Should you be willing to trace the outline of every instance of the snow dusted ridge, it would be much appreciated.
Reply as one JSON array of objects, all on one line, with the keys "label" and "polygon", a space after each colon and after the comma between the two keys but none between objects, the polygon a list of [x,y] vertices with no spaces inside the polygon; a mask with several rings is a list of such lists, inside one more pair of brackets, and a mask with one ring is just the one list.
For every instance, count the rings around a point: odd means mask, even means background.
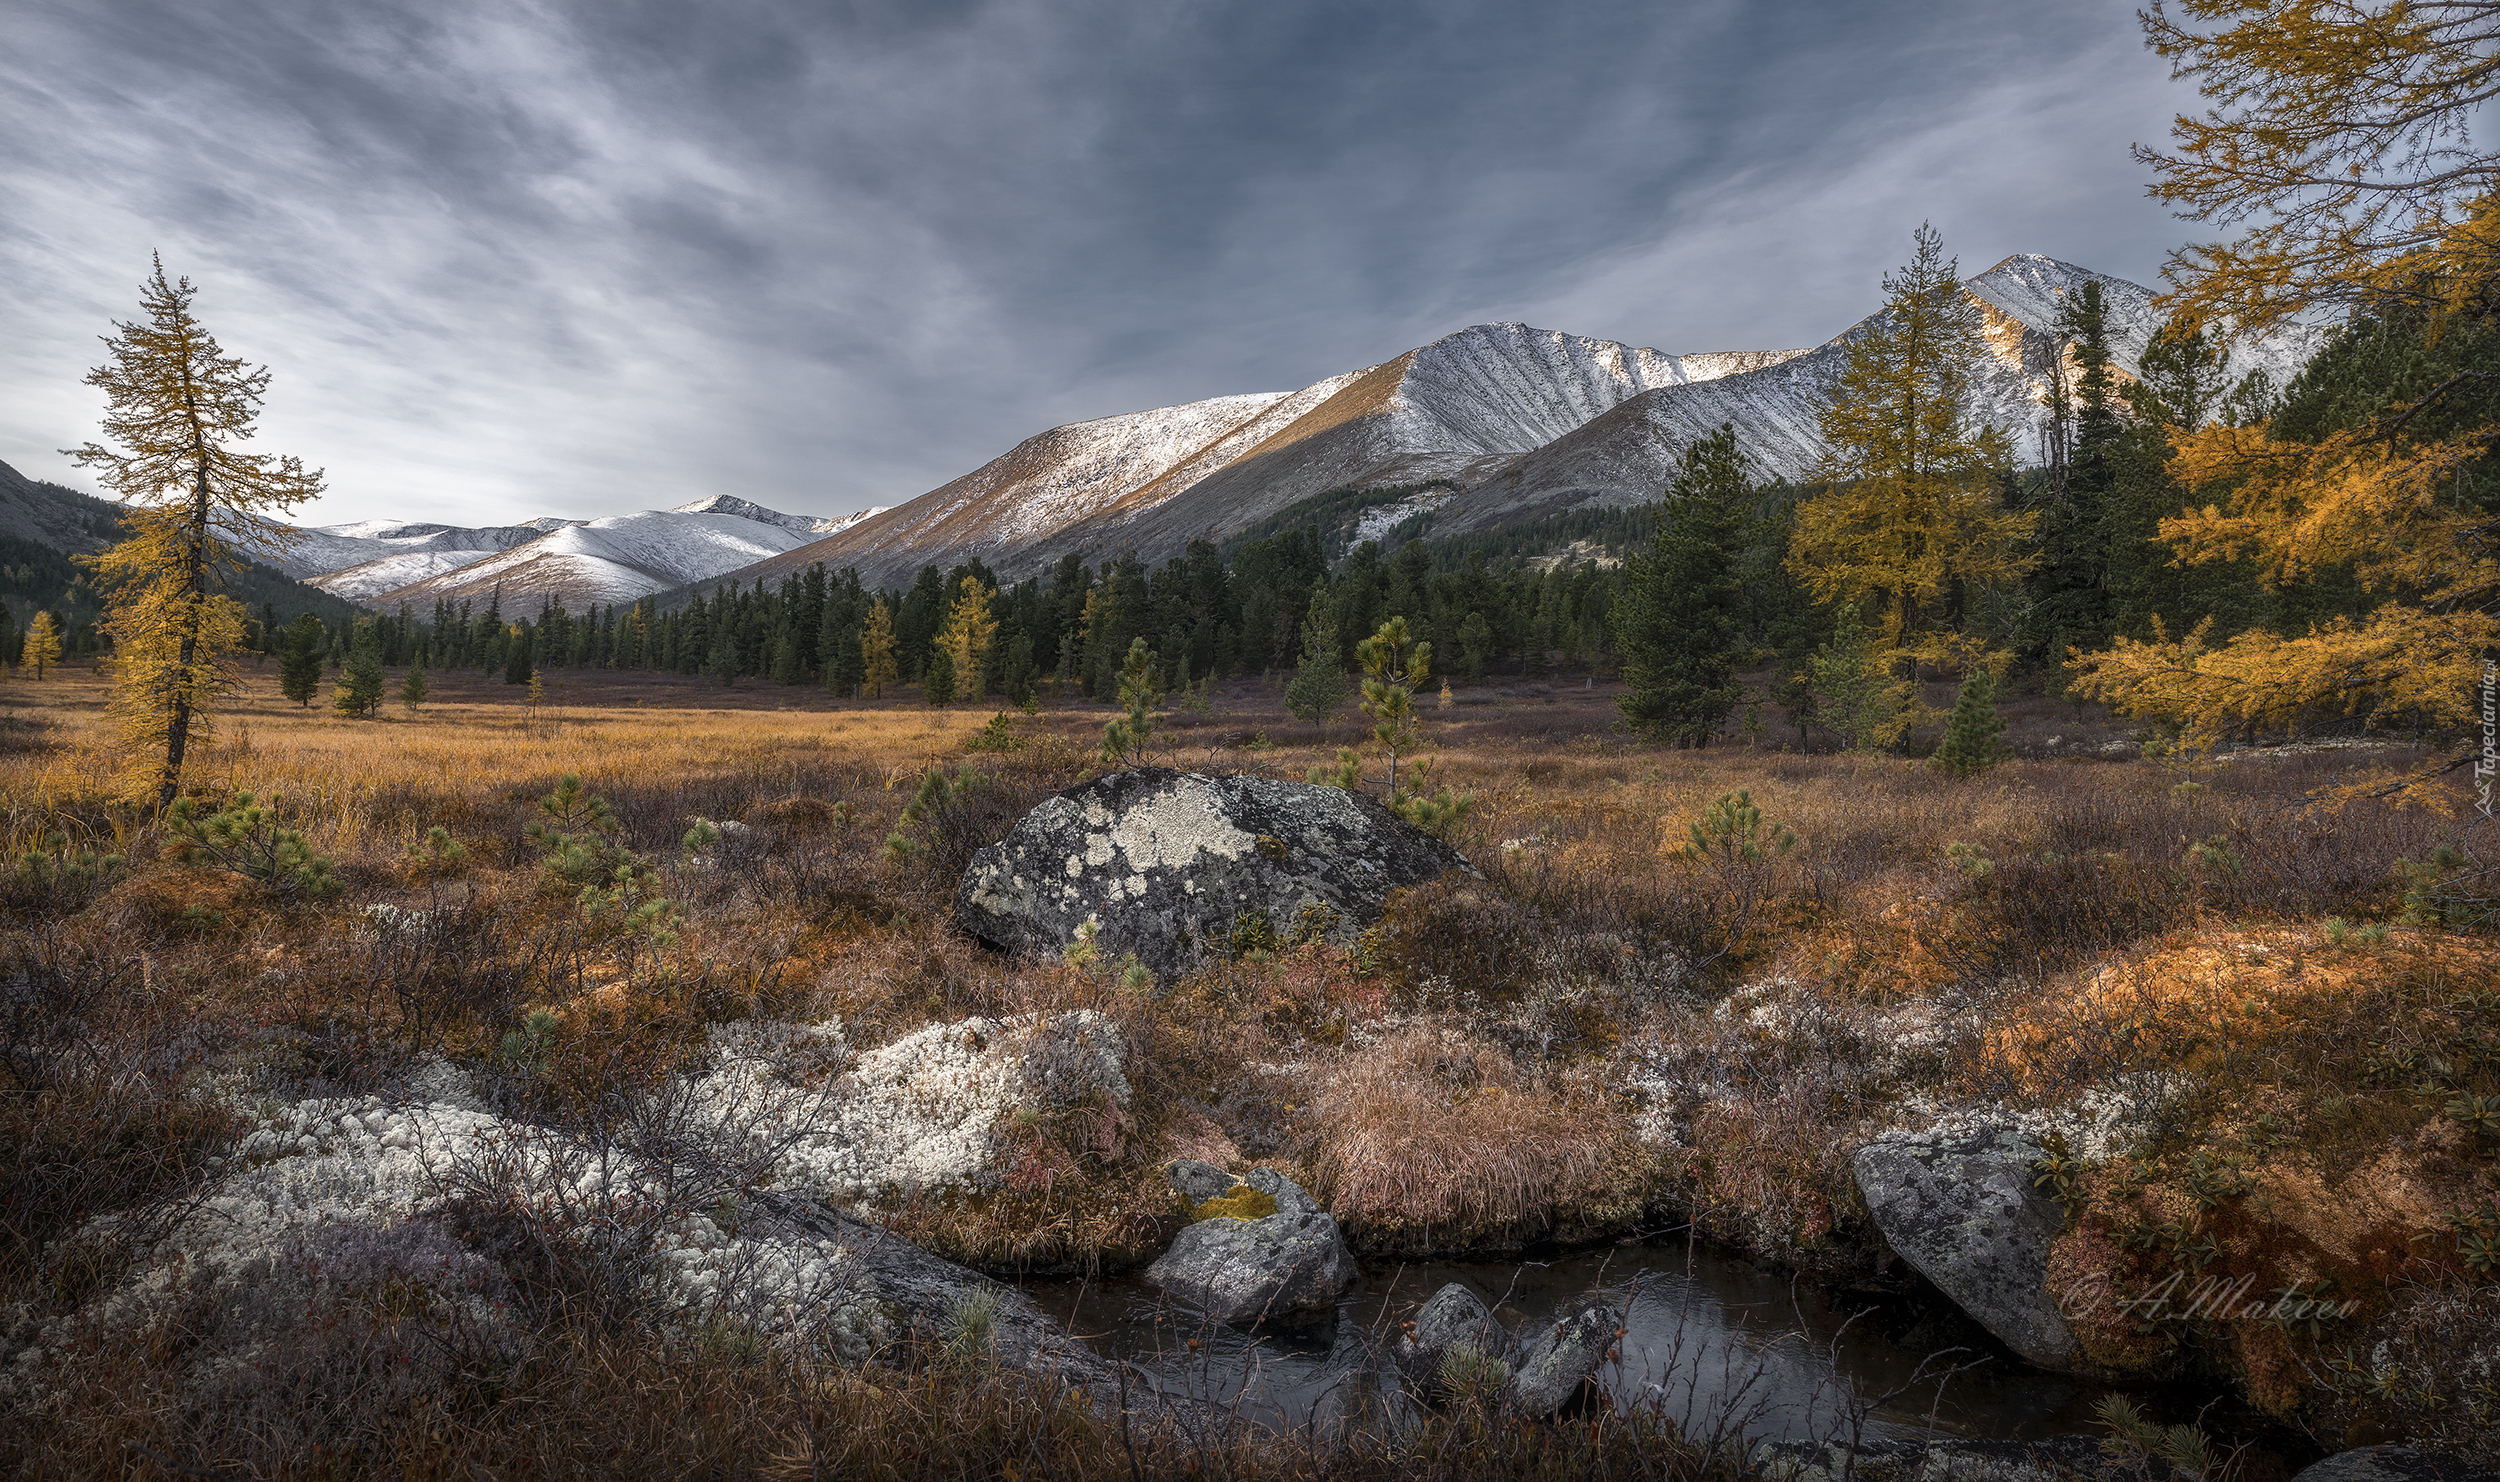
[{"label": "snow dusted ridge", "polygon": [[1682,356],[1512,323],[1472,326],[1387,362],[1323,379],[1292,393],[1229,397],[1078,423],[1044,432],[962,478],[813,547],[765,562],[754,574],[770,575],[822,559],[830,567],[855,566],[874,585],[907,581],[921,564],[975,554],[1011,576],[1036,572],[1066,550],[1135,548],[1151,556],[1176,551],[1191,538],[1228,534],[1310,496],[1341,485],[1478,479],[1647,389],[1697,383],[1781,361],[1804,351]]},{"label": "snow dusted ridge", "polygon": [[576,610],[591,603],[618,603],[712,577],[843,530],[878,510],[832,519],[784,514],[733,496],[715,495],[666,510],[584,521],[545,517],[510,526],[475,529],[378,521],[308,529],[285,564],[288,572],[349,600],[379,605],[429,605],[438,596],[483,600],[497,585],[529,607],[551,595]]},{"label": "snow dusted ridge", "polygon": [[[1823,454],[1817,419],[1845,368],[1846,346],[1879,323],[1872,315],[1822,346],[1705,383],[1661,388],[1627,400],[1470,488],[1446,508],[1436,529],[1445,534],[1485,528],[1592,504],[1626,506],[1656,498],[1682,448],[1727,422],[1767,474],[1789,478],[1806,476]],[[1990,353],[1974,374],[1969,411],[2013,434],[2018,458],[2037,459],[2045,412],[2040,403],[2057,347],[2055,321],[2067,298],[2089,280],[2101,283],[2116,367],[2130,377],[2161,318],[2142,286],[2034,254],[2008,258],[1962,286],[1979,307]],[[2323,339],[2319,330],[2292,330],[2232,352],[2232,375],[2263,368],[2280,388],[2294,376]]]},{"label": "snow dusted ridge", "polygon": [[[1818,414],[1840,377],[1847,343],[1877,322],[1868,318],[1822,346],[1791,350],[1673,354],[1509,323],[1473,326],[1375,366],[1330,377],[1290,394],[1223,398],[1052,428],[954,482],[813,545],[771,558],[739,576],[774,575],[822,559],[829,567],[856,566],[872,585],[906,583],[919,566],[977,555],[1010,578],[1037,574],[1068,550],[1167,558],[1196,538],[1224,538],[1329,488],[1454,480],[1461,492],[1409,501],[1366,522],[1366,535],[1437,503],[1436,531],[1452,534],[1593,504],[1629,505],[1657,497],[1674,457],[1695,438],[1729,422],[1769,475],[1797,478],[1820,460]],[[1991,354],[1975,375],[1972,412],[2013,432],[2022,456],[2036,456],[2059,310],[2085,280],[2103,285],[2119,367],[2128,372],[2159,323],[2149,289],[2049,258],[2015,255],[1963,285],[1980,309]],[[2235,352],[2234,373],[2262,368],[2283,385],[2317,346],[2317,333],[2297,330]]]}]

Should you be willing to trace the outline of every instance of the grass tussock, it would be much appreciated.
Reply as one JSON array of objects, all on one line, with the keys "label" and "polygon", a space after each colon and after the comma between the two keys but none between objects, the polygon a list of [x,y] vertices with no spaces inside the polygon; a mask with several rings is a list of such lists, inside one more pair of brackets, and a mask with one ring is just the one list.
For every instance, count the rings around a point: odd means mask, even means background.
[{"label": "grass tussock", "polygon": [[1326,1079],[1326,1089],[1310,1109],[1316,1142],[1307,1158],[1315,1188],[1361,1248],[1393,1253],[1516,1248],[1566,1231],[1629,1223],[1645,1205],[1650,1179],[1639,1176],[1641,1156],[1597,1097],[1565,1095],[1522,1076],[1510,1054],[1461,1030],[1418,1026],[1345,1056]]}]

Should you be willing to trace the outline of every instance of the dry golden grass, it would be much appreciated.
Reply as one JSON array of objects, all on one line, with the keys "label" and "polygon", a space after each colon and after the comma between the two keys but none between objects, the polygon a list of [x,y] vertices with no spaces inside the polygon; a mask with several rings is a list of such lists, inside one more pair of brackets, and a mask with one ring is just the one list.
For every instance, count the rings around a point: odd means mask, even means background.
[{"label": "dry golden grass", "polygon": [[1336,1063],[1311,1111],[1317,1144],[1307,1159],[1318,1195],[1367,1249],[1420,1253],[1477,1248],[1516,1248],[1587,1220],[1590,1207],[1613,1201],[1638,1211],[1642,1188],[1607,1187],[1623,1123],[1590,1098],[1575,1102],[1522,1077],[1508,1053],[1455,1028],[1417,1027],[1401,1031]]},{"label": "dry golden grass", "polygon": [[[624,1079],[662,1074],[717,1021],[760,1015],[841,1019],[856,1042],[882,1042],[931,1020],[1093,1006],[1128,1026],[1138,1100],[1107,1136],[1100,1109],[1019,1130],[1014,1180],[980,1200],[889,1201],[882,1213],[931,1247],[999,1269],[1115,1266],[1151,1256],[1180,1214],[1155,1166],[1176,1151],[1234,1164],[1294,1161],[1368,1248],[1418,1252],[1612,1234],[1658,1214],[1838,1276],[1870,1276],[1875,1248],[1848,1175],[1848,1152],[1906,1094],[2046,1102],[2146,1067],[2190,1071],[2229,1088],[2185,1110],[2194,1136],[2230,1141],[2292,1128],[2301,1155],[2271,1144],[2215,1237],[2257,1271],[2375,1283],[2461,1280],[2453,1245],[2414,1240],[2478,1154],[2361,1061],[2393,1028],[2435,1049],[2423,995],[2500,967],[2483,938],[2399,935],[2383,948],[2302,948],[2327,913],[2382,920],[2396,910],[2395,859],[2422,858],[2451,825],[2430,812],[2362,802],[2326,817],[2299,808],[2302,793],[2405,760],[2357,752],[2236,761],[2201,773],[2063,755],[2045,743],[2061,729],[2097,740],[2109,727],[2034,701],[2017,728],[2033,753],[1964,783],[1906,759],[1635,747],[1613,732],[1610,688],[1426,711],[1435,778],[1477,795],[1462,843],[1485,880],[1410,892],[1365,945],[1214,964],[1161,997],[1120,993],[1114,978],[998,957],[955,933],[947,916],[963,858],[1045,794],[1084,778],[1108,708],[1066,704],[1014,724],[1017,750],[968,755],[990,708],[836,702],[817,690],[648,676],[555,675],[543,714],[497,680],[442,674],[423,713],[356,722],[278,702],[273,671],[253,676],[188,785],[274,795],[350,886],[339,904],[290,903],[160,857],[145,819],[118,804],[99,681],[77,669],[0,693],[0,838],[15,855],[56,831],[131,857],[127,879],[86,893],[0,881],[0,942],[18,963],[127,963],[152,1014],[96,1018],[130,1043],[96,1062],[120,1084],[180,1086],[179,1055],[238,1068],[279,1096],[371,1085],[409,1054],[436,1049],[480,1062],[535,1009],[558,1025],[536,1097],[585,1106]],[[664,950],[588,923],[521,833],[563,773],[604,794],[687,918]],[[109,1128],[67,1120],[1,1175],[49,1200],[39,1241],[113,1199],[63,1177],[69,1167],[189,1168],[195,1131],[143,1104]],[[1173,766],[1300,777],[1350,736],[1288,719],[1275,691],[1236,682],[1208,716],[1174,715],[1159,746]],[[729,1455],[791,1454],[807,1404],[639,1351],[614,1358],[662,1416],[679,1407]],[[2188,1144],[2097,1174],[2069,1253],[2136,1260],[2127,1232],[2195,1209]],[[1674,857],[1687,821],[1736,788],[1802,842],[1748,883]],[[916,860],[885,860],[878,846],[926,769],[943,763],[987,775]],[[511,1432],[525,1414],[585,1416],[602,1383],[557,1366],[518,1408],[462,1411],[499,1438],[447,1457],[543,1457]],[[1631,1078],[1665,1066],[1691,1080],[1677,1147],[1637,1144]],[[1934,1072],[1882,1072],[1896,1013],[1989,1027],[1939,1042]],[[420,951],[359,927],[373,904],[448,907]],[[701,867],[677,852],[694,818],[746,820],[756,833]],[[438,823],[471,851],[458,869],[417,869],[401,852]],[[1785,1028],[1712,1012],[1740,984],[1802,1013]],[[117,1432],[94,1413],[95,1433],[189,1455],[173,1420]],[[2252,1349],[2227,1359],[2281,1397],[2283,1353]],[[166,1148],[105,1144],[162,1123]]]}]

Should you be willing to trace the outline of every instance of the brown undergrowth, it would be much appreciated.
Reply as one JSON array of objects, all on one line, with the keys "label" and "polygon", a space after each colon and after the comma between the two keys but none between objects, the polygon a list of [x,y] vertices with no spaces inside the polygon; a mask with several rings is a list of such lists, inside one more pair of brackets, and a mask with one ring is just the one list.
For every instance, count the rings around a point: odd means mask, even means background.
[{"label": "brown undergrowth", "polygon": [[[2493,1097],[2488,937],[2399,927],[2406,860],[2458,836],[2454,819],[2366,800],[2320,815],[2303,796],[2404,761],[2399,753],[2295,752],[2191,769],[2062,755],[2046,741],[2079,716],[2040,708],[2026,756],[1959,783],[1907,759],[1633,747],[1612,730],[1612,692],[1571,690],[1427,713],[1435,777],[1478,797],[1460,842],[1482,877],[1409,892],[1357,943],[1247,948],[1159,992],[1137,992],[1115,968],[1003,960],[950,926],[962,861],[1040,798],[1089,774],[1103,710],[1061,707],[995,730],[905,703],[839,706],[810,691],[572,677],[536,718],[504,687],[452,674],[424,714],[360,724],[255,699],[234,711],[191,790],[269,795],[348,886],[338,902],[282,900],[235,876],[175,864],[149,822],[114,803],[97,684],[77,672],[11,698],[39,712],[41,742],[0,752],[0,834],[52,864],[0,874],[9,1146],[0,1300],[78,1303],[122,1257],[69,1238],[93,1214],[172,1209],[198,1188],[238,1100],[385,1090],[429,1054],[475,1069],[517,1114],[574,1115],[683,1067],[726,1020],[838,1020],[850,1045],[879,1045],[928,1023],[1083,1007],[1111,1015],[1128,1043],[1133,1099],[1008,1118],[1001,1185],[972,1197],[883,1196],[871,1209],[931,1248],[999,1270],[1105,1269],[1151,1257],[1183,1214],[1156,1170],[1174,1152],[1303,1177],[1372,1252],[1488,1250],[1678,1222],[1837,1277],[1875,1279],[1880,1255],[1847,1171],[1857,1141],[1947,1106],[2050,1108],[2151,1075],[2180,1080],[2154,1140],[2072,1172],[2078,1218],[2060,1267],[2151,1277],[2169,1261],[2359,1295],[2365,1306],[2332,1331],[2095,1331],[2109,1363],[2219,1365],[2267,1403],[2366,1429],[2480,1403],[2440,1388],[2494,1274],[2474,1261],[2493,1187],[2482,1099]],[[1104,1444],[1103,1421],[990,1391],[789,1372],[613,1333],[551,1337],[533,1366],[393,1412],[355,1444],[416,1475],[587,1470],[594,1453],[670,1471],[756,1474],[839,1422],[869,1437],[958,1423],[1025,1449]],[[171,1361],[113,1354],[50,1421],[43,1454],[161,1466],[255,1443],[186,1412]],[[568,772],[613,808],[615,837],[677,914],[659,929],[592,912],[524,830]],[[1238,683],[1166,732],[1166,762],[1299,778],[1343,737],[1287,718],[1273,692]],[[1737,788],[1801,843],[1747,874],[1677,855],[1691,821]],[[958,803],[884,846],[931,767],[965,780]]]}]

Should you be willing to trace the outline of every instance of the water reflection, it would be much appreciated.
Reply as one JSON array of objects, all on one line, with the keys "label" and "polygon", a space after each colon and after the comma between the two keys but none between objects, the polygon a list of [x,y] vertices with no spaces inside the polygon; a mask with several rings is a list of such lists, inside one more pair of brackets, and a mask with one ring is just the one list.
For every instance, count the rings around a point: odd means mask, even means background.
[{"label": "water reflection", "polygon": [[1405,1413],[1394,1375],[1376,1372],[1399,1320],[1446,1282],[1467,1284],[1514,1332],[1542,1326],[1601,1289],[1619,1305],[1629,1298],[1624,1340],[1597,1377],[1617,1407],[1653,1406],[1691,1439],[1911,1439],[1945,1436],[2027,1439],[2096,1429],[2090,1411],[2104,1387],[2033,1371],[2010,1358],[1964,1317],[1909,1302],[1844,1298],[1710,1247],[1663,1242],[1521,1263],[1425,1262],[1374,1270],[1330,1321],[1298,1329],[1245,1330],[1204,1323],[1133,1279],[1027,1282],[1027,1293],[1109,1356],[1131,1361],[1131,1383],[1246,1423],[1276,1429],[1321,1429]]}]

